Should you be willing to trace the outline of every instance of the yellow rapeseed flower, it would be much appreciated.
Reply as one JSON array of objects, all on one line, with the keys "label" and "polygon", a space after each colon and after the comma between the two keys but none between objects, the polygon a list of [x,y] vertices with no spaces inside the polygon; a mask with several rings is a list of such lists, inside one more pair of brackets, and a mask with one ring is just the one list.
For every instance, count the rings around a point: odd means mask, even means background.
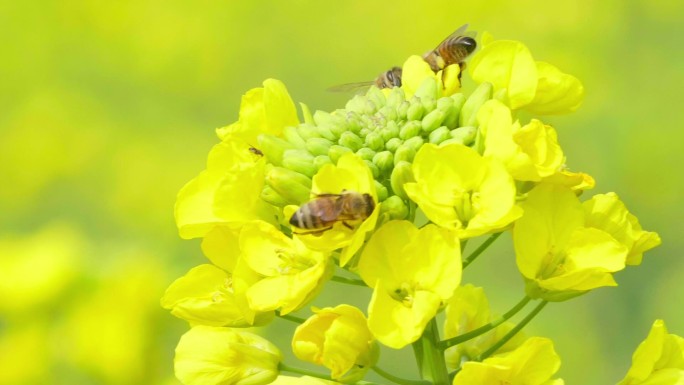
[{"label": "yellow rapeseed flower", "polygon": [[300,308],[320,291],[323,285],[331,275],[333,266],[329,253],[309,250],[299,239],[289,238],[272,225],[261,221],[256,221],[245,224],[240,234],[241,262],[245,263],[250,269],[258,275],[259,279],[250,285],[245,294],[250,308],[256,311],[267,311],[280,309],[281,314],[287,314]]},{"label": "yellow rapeseed flower", "polygon": [[281,354],[277,347],[267,340],[253,333],[238,331],[227,328],[204,326],[195,326],[182,336],[177,346],[174,362],[176,375],[181,382],[186,385],[258,385],[272,383],[278,375],[278,366],[282,358]]},{"label": "yellow rapeseed flower", "polygon": [[524,108],[534,113],[541,114],[561,114],[575,111],[581,105],[584,95],[584,87],[578,79],[562,72],[555,67],[547,63],[535,61],[527,47],[522,42],[505,40],[495,40],[483,45],[481,50],[474,55],[469,65],[469,70],[473,79],[479,83],[487,82],[492,83],[496,91],[501,91],[504,95],[504,101],[514,110]]},{"label": "yellow rapeseed flower", "polygon": [[669,334],[665,324],[663,320],[656,320],[653,325],[647,338],[639,345],[632,358],[632,365],[626,376],[618,385],[679,385],[684,384],[684,338],[674,334]]},{"label": "yellow rapeseed flower", "polygon": [[409,197],[417,204],[431,221],[445,228],[455,230],[460,238],[467,238],[496,231],[509,225],[523,213],[515,204],[516,189],[512,178],[503,165],[496,159],[482,157],[474,149],[458,144],[450,144],[440,147],[430,144],[425,144],[416,155],[413,166],[413,171],[416,182],[404,184],[404,188]]},{"label": "yellow rapeseed flower", "polygon": [[558,379],[552,380],[551,377],[560,369],[560,359],[554,350],[551,340],[538,337],[531,337],[520,346],[513,351],[488,358],[481,362],[465,362],[453,381],[453,385],[499,385],[503,384],[510,385],[562,385],[564,380]]},{"label": "yellow rapeseed flower", "polygon": [[162,308],[170,309],[172,314],[187,321],[192,325],[244,327],[265,324],[273,318],[273,312],[258,313],[247,307],[242,293],[235,293],[231,274],[213,265],[203,264],[192,269],[185,275],[172,283],[166,291],[161,301]]},{"label": "yellow rapeseed flower", "polygon": [[623,269],[628,250],[608,233],[585,225],[585,214],[581,204],[573,192],[568,188],[556,185],[540,184],[529,193],[527,201],[523,202],[524,215],[514,224],[513,237],[518,267],[526,281],[526,291],[531,298],[540,298],[551,301],[562,301],[584,293],[592,289],[603,286],[617,286],[611,274]]},{"label": "yellow rapeseed flower", "polygon": [[427,79],[434,80],[437,90],[436,97],[447,96],[451,95],[460,90],[460,79],[459,81],[460,67],[458,64],[452,64],[435,73],[427,62],[420,56],[412,55],[404,63],[402,69],[402,87],[407,99],[413,96],[423,86]]},{"label": "yellow rapeseed flower", "polygon": [[622,203],[616,193],[612,193],[600,194],[594,196],[583,204],[587,217],[587,226],[597,228],[607,232],[629,249],[627,257],[626,264],[631,265],[640,265],[644,252],[661,244],[660,236],[654,232],[643,231],[638,219],[628,211],[623,202]]},{"label": "yellow rapeseed flower", "polygon": [[374,289],[368,312],[369,316],[369,328],[380,342],[397,350],[417,340],[423,332],[427,324],[453,294],[461,279],[461,259],[459,243],[453,232],[433,225],[427,225],[419,230],[409,221],[390,221],[382,226],[371,238],[364,249],[358,267],[359,273],[366,284]]},{"label": "yellow rapeseed flower", "polygon": [[528,124],[521,127],[518,121],[513,122],[510,109],[498,100],[489,100],[481,107],[478,113],[478,120],[480,124],[480,129],[484,137],[484,155],[494,157],[502,161],[515,180],[526,181],[538,181],[555,173],[561,168],[565,159],[561,148],[557,140],[557,134],[553,128],[535,119]]},{"label": "yellow rapeseed flower", "polygon": [[296,329],[292,341],[292,348],[295,355],[301,360],[324,366],[330,369],[332,378],[346,382],[353,382],[362,379],[367,371],[377,362],[379,351],[374,337],[368,328],[366,318],[362,312],[353,306],[343,304],[334,308],[314,309],[315,314]]},{"label": "yellow rapeseed flower", "polygon": [[263,82],[263,88],[253,88],[243,95],[240,108],[238,121],[228,126],[217,129],[217,134],[220,139],[239,138],[253,146],[257,144],[257,136],[261,134],[280,136],[284,127],[289,126],[295,126],[299,123],[295,106],[285,86],[281,81],[274,79],[268,79]]}]

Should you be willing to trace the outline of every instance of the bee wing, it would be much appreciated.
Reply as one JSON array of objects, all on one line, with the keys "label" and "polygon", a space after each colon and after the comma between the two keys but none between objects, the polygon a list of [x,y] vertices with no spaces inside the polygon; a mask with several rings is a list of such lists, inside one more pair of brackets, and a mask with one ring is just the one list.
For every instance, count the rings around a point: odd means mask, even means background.
[{"label": "bee wing", "polygon": [[318,202],[318,214],[321,220],[328,222],[334,222],[338,220],[341,212],[342,212],[342,196],[338,194],[328,194],[335,197],[328,199],[320,199]]},{"label": "bee wing", "polygon": [[462,36],[474,38],[476,37],[477,33],[476,31],[467,31],[469,24],[464,24],[449,35],[444,39],[436,46],[435,50],[441,46],[443,44],[449,40],[456,37]]},{"label": "bee wing", "polygon": [[365,81],[363,82],[357,82],[344,84],[333,86],[328,88],[327,91],[334,92],[342,92],[361,91],[375,84],[375,81]]}]

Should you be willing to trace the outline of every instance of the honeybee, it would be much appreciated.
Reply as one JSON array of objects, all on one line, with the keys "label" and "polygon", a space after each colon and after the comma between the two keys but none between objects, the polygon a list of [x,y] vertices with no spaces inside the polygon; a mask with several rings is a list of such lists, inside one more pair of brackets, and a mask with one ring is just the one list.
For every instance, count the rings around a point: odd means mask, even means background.
[{"label": "honeybee", "polygon": [[373,211],[375,207],[375,202],[370,194],[343,190],[340,194],[332,194],[328,193],[316,195],[314,199],[302,205],[292,216],[289,221],[291,225],[308,231],[299,234],[319,234],[332,228],[336,222],[340,222],[352,231],[354,227],[346,221],[352,221],[365,220]]},{"label": "honeybee", "polygon": [[[468,23],[460,27],[446,38],[434,49],[427,52],[423,55],[423,59],[427,62],[435,73],[452,64],[459,64],[462,73],[466,66],[465,59],[476,49],[477,45],[475,38],[476,33],[472,31],[467,31]],[[395,66],[379,75],[374,81],[351,83],[332,87],[328,90],[335,91],[347,91],[375,85],[379,88],[387,88],[398,87],[402,85],[402,69]]]}]

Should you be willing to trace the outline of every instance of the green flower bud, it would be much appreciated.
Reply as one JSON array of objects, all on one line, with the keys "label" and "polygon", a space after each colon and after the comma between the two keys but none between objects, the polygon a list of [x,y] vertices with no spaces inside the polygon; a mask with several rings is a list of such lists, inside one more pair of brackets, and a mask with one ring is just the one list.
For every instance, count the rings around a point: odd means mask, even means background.
[{"label": "green flower bud", "polygon": [[376,154],[376,152],[369,148],[364,147],[360,149],[355,153],[362,159],[371,161]]},{"label": "green flower bud", "polygon": [[289,142],[298,148],[305,148],[306,141],[300,136],[296,127],[288,126],[283,129],[283,137]]},{"label": "green flower bud", "polygon": [[332,122],[332,118],[330,113],[323,111],[318,110],[317,112],[316,110],[313,116],[313,119],[316,125],[328,124]]},{"label": "green flower bud", "polygon": [[345,108],[346,110],[351,111],[362,114],[365,113],[366,103],[368,100],[366,96],[356,95],[346,103]]},{"label": "green flower bud", "polygon": [[393,157],[394,158],[393,154],[389,151],[378,152],[372,159],[373,163],[377,165],[381,172],[385,172],[392,169],[394,165]]},{"label": "green flower bud", "polygon": [[386,126],[382,129],[380,130],[380,134],[382,138],[385,142],[388,141],[393,138],[397,138],[399,135],[400,131],[399,127],[395,121],[389,121]]},{"label": "green flower bud", "polygon": [[292,204],[300,204],[309,200],[312,182],[308,177],[292,170],[281,167],[273,167],[267,172],[265,180],[268,185],[287,201]]},{"label": "green flower bud", "polygon": [[465,96],[461,93],[450,95],[450,97],[453,101],[451,108],[447,111],[447,115],[443,121],[443,125],[451,129],[458,127],[458,123],[461,110],[466,100]]},{"label": "green flower bud", "polygon": [[295,204],[292,202],[290,202],[275,191],[271,186],[265,185],[262,190],[260,194],[260,198],[266,202],[277,207],[283,207],[290,204]]},{"label": "green flower bud", "polygon": [[346,147],[338,145],[332,145],[329,150],[328,155],[332,162],[336,164],[339,158],[344,154],[353,152],[352,150]]},{"label": "green flower bud", "polygon": [[358,134],[363,126],[361,119],[359,115],[353,112],[348,112],[346,119],[346,126],[345,130],[341,131],[338,136],[341,136],[343,132],[349,131]]},{"label": "green flower bud", "polygon": [[409,109],[411,104],[408,101],[404,100],[397,108],[397,119],[400,120],[406,120],[407,118],[408,109]]},{"label": "green flower bud", "polygon": [[437,98],[438,88],[437,81],[433,78],[426,78],[420,85],[416,91],[414,95],[422,99],[433,99],[433,100]]},{"label": "green flower bud", "polygon": [[374,184],[376,189],[377,197],[378,195],[378,201],[381,202],[387,199],[388,197],[388,189],[381,183],[376,180],[374,180]]},{"label": "green flower bud", "polygon": [[445,117],[445,113],[442,110],[436,109],[426,115],[421,122],[423,132],[429,133],[441,126],[442,123]]},{"label": "green flower bud", "polygon": [[368,99],[374,104],[375,110],[379,110],[382,107],[386,105],[386,98],[383,92],[377,87],[371,86],[366,95]]},{"label": "green flower bud", "polygon": [[394,158],[395,166],[399,162],[403,161],[412,162],[416,152],[412,146],[407,146],[405,142],[398,148],[394,154]]},{"label": "green flower bud", "polygon": [[316,155],[324,155],[328,154],[329,148],[334,144],[330,140],[323,138],[312,138],[307,140],[306,144],[306,148],[311,154]]},{"label": "green flower bud", "polygon": [[376,179],[378,178],[380,174],[380,170],[379,169],[373,162],[368,160],[364,160],[364,161],[371,171],[374,179]]},{"label": "green flower bud", "polygon": [[282,163],[283,155],[286,150],[296,148],[293,144],[281,138],[271,135],[265,134],[261,134],[257,137],[258,147],[267,158],[269,162],[275,165],[281,165]]},{"label": "green flower bud", "polygon": [[320,136],[319,131],[318,133],[318,128],[315,126],[304,123],[305,124],[300,124],[297,128],[300,137],[306,141],[307,140],[311,138],[319,138]]},{"label": "green flower bud", "polygon": [[356,151],[362,147],[364,142],[361,138],[352,132],[347,131],[342,134],[338,142],[339,144],[352,150],[352,151]]},{"label": "green flower bud", "polygon": [[286,150],[283,156],[283,160],[282,165],[287,168],[291,170],[296,171],[307,176],[311,177],[315,174],[317,170],[313,163],[314,156],[309,153],[305,150],[293,149],[295,150]]},{"label": "green flower bud", "polygon": [[446,113],[447,113],[454,104],[454,99],[450,97],[442,97],[437,100],[437,108],[441,110]]},{"label": "green flower bud", "polygon": [[407,217],[409,212],[408,207],[402,198],[396,195],[394,195],[384,200],[380,205],[380,215],[386,214],[390,220],[399,220],[403,219]]},{"label": "green flower bud", "polygon": [[[324,138],[330,141],[335,141],[339,138],[339,134],[334,133],[336,126],[330,123],[325,123],[323,124],[322,124],[317,127],[319,135],[323,138]],[[345,132],[347,130],[342,127]]]},{"label": "green flower bud", "polygon": [[395,137],[390,139],[386,142],[385,147],[388,151],[394,152],[403,144],[403,140],[399,138]]},{"label": "green flower bud", "polygon": [[424,108],[422,104],[420,103],[411,103],[411,104],[408,108],[406,116],[408,121],[415,121],[420,120],[423,116],[424,112]]},{"label": "green flower bud", "polygon": [[332,162],[331,158],[327,155],[319,155],[314,158],[314,164],[315,166],[318,171],[326,164],[332,164]]},{"label": "green flower bud", "polygon": [[399,138],[405,140],[420,135],[422,127],[422,123],[419,121],[408,121],[404,125],[400,130],[399,134]]},{"label": "green flower bud", "polygon": [[358,135],[359,136],[362,138],[364,138],[373,130],[369,129],[371,128],[365,127],[361,129]]},{"label": "green flower bud", "polygon": [[429,142],[434,144],[438,144],[446,140],[451,138],[450,134],[450,130],[446,127],[442,126],[431,132],[429,136]]},{"label": "green flower bud", "polygon": [[491,99],[492,95],[493,87],[491,83],[485,82],[479,85],[465,102],[461,110],[459,121],[459,126],[475,126],[477,122],[477,113],[482,105],[488,100]]},{"label": "green flower bud", "polygon": [[398,87],[393,87],[390,92],[389,96],[387,97],[387,101],[386,106],[391,107],[396,109],[396,108],[400,106],[405,99],[405,94],[402,88]]},{"label": "green flower bud", "polygon": [[403,187],[404,183],[415,182],[415,179],[412,170],[412,166],[409,162],[405,161],[401,161],[396,163],[391,175],[390,180],[392,190],[394,194],[407,201],[408,197]]},{"label": "green flower bud", "polygon": [[425,112],[423,113],[425,114],[434,110],[437,106],[436,100],[431,98],[422,98],[421,101],[421,105],[422,103]]},{"label": "green flower bud", "polygon": [[467,146],[471,145],[474,141],[477,133],[477,128],[470,126],[460,127],[451,131],[450,134],[451,137],[460,143]]},{"label": "green flower bud", "polygon": [[371,149],[375,151],[379,151],[383,150],[385,144],[383,139],[380,133],[376,132],[371,132],[365,136],[365,145]]},{"label": "green flower bud", "polygon": [[422,137],[418,136],[416,136],[405,141],[403,145],[412,148],[416,153],[424,143],[425,141]]},{"label": "green flower bud", "polygon": [[396,108],[388,106],[383,106],[378,112],[376,116],[381,117],[387,121],[392,121],[397,119],[397,115]]}]

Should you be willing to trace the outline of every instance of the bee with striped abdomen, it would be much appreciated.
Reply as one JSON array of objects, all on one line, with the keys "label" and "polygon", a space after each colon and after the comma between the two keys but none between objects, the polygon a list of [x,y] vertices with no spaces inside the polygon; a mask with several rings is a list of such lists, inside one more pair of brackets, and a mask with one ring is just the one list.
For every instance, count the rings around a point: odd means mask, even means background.
[{"label": "bee with striped abdomen", "polygon": [[[475,38],[476,33],[472,31],[467,31],[468,23],[459,28],[442,41],[436,48],[425,53],[422,57],[430,66],[432,70],[436,73],[451,64],[459,64],[462,73],[466,66],[465,59],[476,49],[477,45]],[[402,69],[399,67],[394,67],[389,70],[382,73],[373,81],[361,82],[345,84],[329,88],[332,91],[347,91],[375,85],[379,88],[387,88],[398,87],[402,85]]]},{"label": "bee with striped abdomen", "polygon": [[354,230],[354,226],[347,222],[356,221],[362,221],[369,217],[375,207],[375,202],[370,194],[343,190],[341,194],[319,194],[312,200],[302,205],[292,216],[289,221],[291,225],[304,230],[301,234],[319,234],[332,228],[336,222],[340,222],[349,229]]}]

